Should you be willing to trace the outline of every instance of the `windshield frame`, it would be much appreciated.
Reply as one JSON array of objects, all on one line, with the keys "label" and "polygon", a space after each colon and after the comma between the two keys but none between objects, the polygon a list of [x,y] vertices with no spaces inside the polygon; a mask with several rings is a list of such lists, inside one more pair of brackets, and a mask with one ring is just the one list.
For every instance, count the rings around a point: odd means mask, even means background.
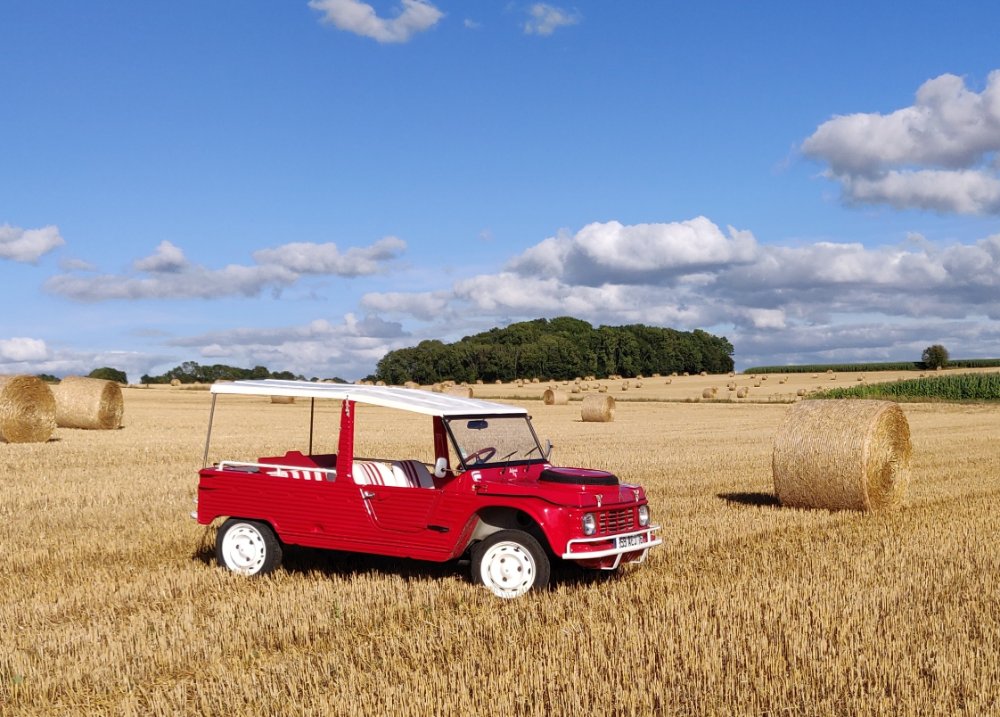
[{"label": "windshield frame", "polygon": [[[547,463],[548,459],[534,429],[530,414],[491,414],[477,413],[460,416],[448,416],[443,418],[444,426],[463,471],[509,466],[528,465],[538,463]],[[487,461],[479,463],[468,463],[463,448],[451,426],[452,421],[460,422],[472,420],[522,420],[527,425],[528,431],[534,444],[530,451],[529,457],[516,458],[502,455],[500,450]]]}]

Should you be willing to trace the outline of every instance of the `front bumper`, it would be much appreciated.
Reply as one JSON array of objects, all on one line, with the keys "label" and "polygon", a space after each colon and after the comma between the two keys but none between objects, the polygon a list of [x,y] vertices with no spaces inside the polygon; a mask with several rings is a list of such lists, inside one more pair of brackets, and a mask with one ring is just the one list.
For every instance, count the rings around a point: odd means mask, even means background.
[{"label": "front bumper", "polygon": [[[644,561],[650,548],[660,545],[663,541],[655,534],[661,526],[651,525],[635,531],[607,536],[595,536],[570,539],[567,543],[565,551],[561,557],[566,560],[585,561],[602,561],[601,568],[608,570],[616,569],[622,562],[625,556],[629,556],[628,562],[640,563]],[[607,558],[613,558],[613,560],[603,560]]]}]

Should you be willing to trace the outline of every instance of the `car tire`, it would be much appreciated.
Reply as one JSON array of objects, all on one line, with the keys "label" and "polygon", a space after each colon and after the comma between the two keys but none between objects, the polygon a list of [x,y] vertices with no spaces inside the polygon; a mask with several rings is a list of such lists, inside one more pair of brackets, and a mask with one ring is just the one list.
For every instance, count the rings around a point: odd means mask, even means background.
[{"label": "car tire", "polygon": [[527,533],[519,530],[503,530],[492,534],[474,546],[471,557],[471,572],[474,581],[487,587],[494,595],[506,599],[516,598],[530,591],[544,588],[549,582],[551,568],[549,558],[539,541]]},{"label": "car tire", "polygon": [[262,575],[272,572],[280,565],[282,558],[282,546],[269,525],[258,521],[229,518],[219,529],[216,540],[216,556],[219,564],[234,572],[246,575]]}]

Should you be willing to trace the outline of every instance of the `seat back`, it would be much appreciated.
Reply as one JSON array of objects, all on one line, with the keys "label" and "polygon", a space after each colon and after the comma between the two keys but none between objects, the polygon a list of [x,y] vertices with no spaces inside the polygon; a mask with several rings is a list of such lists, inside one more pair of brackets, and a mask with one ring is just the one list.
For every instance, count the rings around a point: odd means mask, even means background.
[{"label": "seat back", "polygon": [[434,484],[433,479],[426,465],[419,461],[415,460],[405,460],[401,461],[394,461],[392,465],[392,471],[396,476],[397,484],[411,486],[411,487],[434,488]]},{"label": "seat back", "polygon": [[392,486],[399,485],[399,482],[391,468],[387,464],[376,461],[355,461],[352,468],[352,472],[355,483],[362,485],[373,485]]}]

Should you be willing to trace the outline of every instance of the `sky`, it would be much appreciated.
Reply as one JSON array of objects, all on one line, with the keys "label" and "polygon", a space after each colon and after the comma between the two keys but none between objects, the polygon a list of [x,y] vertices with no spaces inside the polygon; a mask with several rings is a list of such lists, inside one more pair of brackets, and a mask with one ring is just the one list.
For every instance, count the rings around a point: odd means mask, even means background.
[{"label": "sky", "polygon": [[0,362],[0,373],[80,374],[104,365],[124,370],[133,382],[191,360],[355,380],[371,373],[384,353],[428,339],[450,341],[514,321],[570,315],[598,325],[642,324],[709,331],[732,341],[736,366],[919,359],[923,348],[940,342],[957,358],[1000,357],[1000,9],[996,2],[836,2],[474,2],[470,0],[334,0],[126,2],[122,0],[0,0]]}]

